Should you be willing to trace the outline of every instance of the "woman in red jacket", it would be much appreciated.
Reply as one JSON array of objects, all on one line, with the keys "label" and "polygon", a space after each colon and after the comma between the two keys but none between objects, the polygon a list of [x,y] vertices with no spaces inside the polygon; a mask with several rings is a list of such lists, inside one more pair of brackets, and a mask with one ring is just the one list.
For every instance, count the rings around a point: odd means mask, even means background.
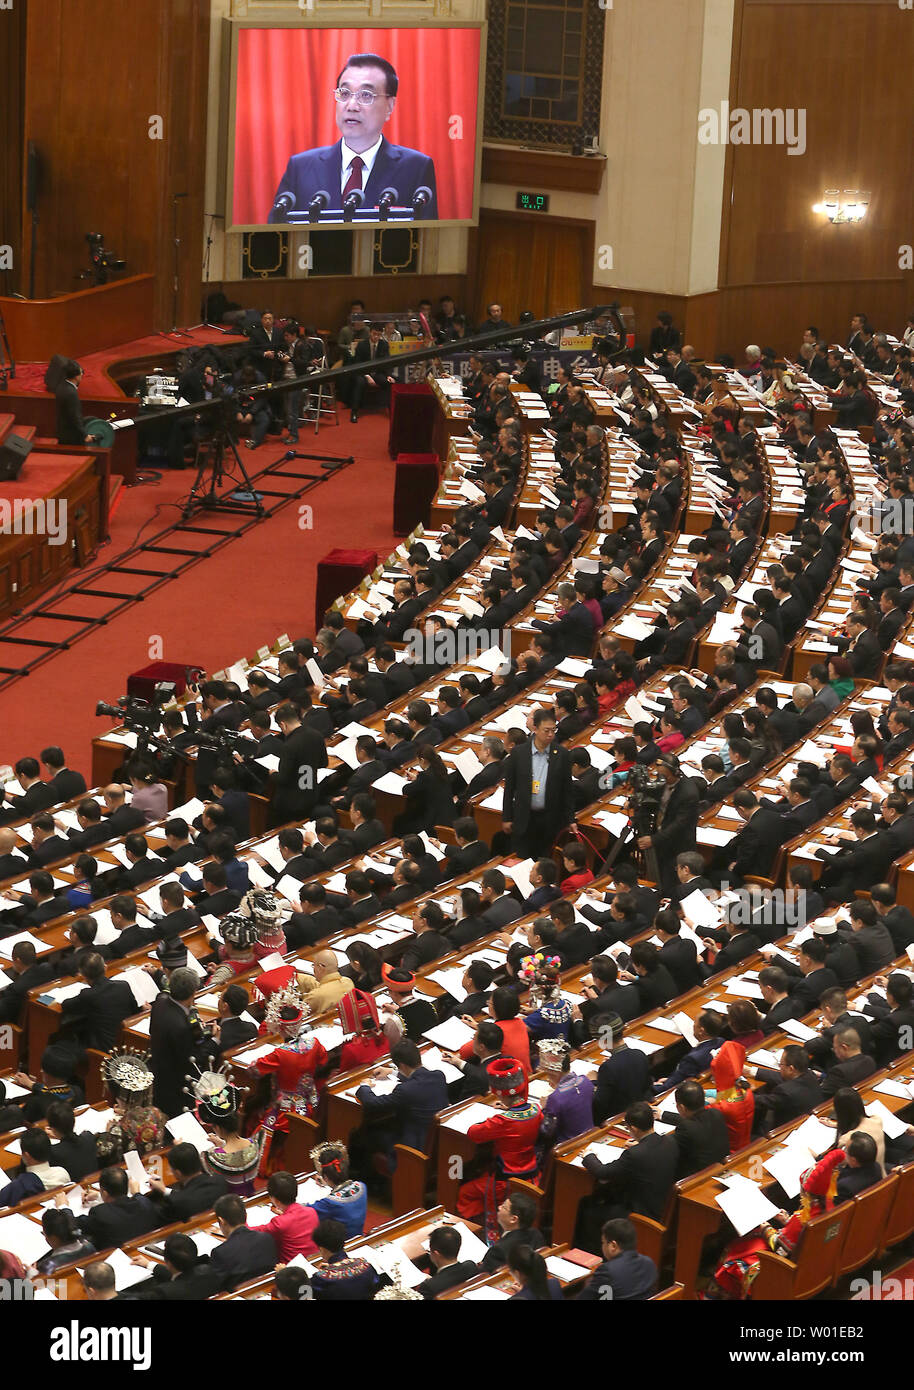
[{"label": "woman in red jacket", "polygon": [[494,1151],[493,1160],[486,1171],[461,1185],[457,1199],[457,1211],[465,1220],[484,1215],[487,1237],[496,1238],[497,1209],[506,1194],[508,1177],[533,1179],[538,1171],[536,1143],[542,1119],[540,1105],[528,1099],[527,1075],[516,1060],[500,1056],[492,1060],[486,1068],[497,1111],[492,1118],[470,1126],[466,1134],[474,1144],[492,1144]]}]

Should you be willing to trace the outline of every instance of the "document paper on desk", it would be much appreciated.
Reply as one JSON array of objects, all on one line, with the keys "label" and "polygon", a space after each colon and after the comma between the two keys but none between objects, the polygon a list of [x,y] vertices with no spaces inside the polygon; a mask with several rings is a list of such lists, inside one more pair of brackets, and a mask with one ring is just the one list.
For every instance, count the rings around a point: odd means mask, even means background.
[{"label": "document paper on desk", "polygon": [[467,1134],[470,1127],[478,1123],[482,1123],[501,1113],[493,1107],[484,1104],[480,1102],[473,1102],[464,1109],[454,1114],[441,1123],[446,1127]]},{"label": "document paper on desk", "polygon": [[736,1176],[728,1179],[728,1187],[725,1191],[716,1195],[714,1200],[731,1222],[739,1236],[744,1236],[763,1222],[767,1221],[777,1214],[778,1208],[765,1196],[759,1185],[746,1178]]},{"label": "document paper on desk", "polygon": [[457,1051],[467,1043],[472,1041],[475,1036],[475,1031],[461,1021],[459,1017],[454,1016],[442,1023],[434,1026],[423,1033],[424,1037],[448,1051]]}]

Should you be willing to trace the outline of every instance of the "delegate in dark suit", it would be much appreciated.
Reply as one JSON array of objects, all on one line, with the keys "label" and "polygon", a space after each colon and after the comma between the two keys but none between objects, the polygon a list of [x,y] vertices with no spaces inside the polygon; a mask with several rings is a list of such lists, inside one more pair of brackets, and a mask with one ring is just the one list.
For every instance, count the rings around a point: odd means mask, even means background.
[{"label": "delegate in dark suit", "polygon": [[84,1215],[77,1219],[77,1224],[99,1252],[120,1247],[127,1241],[148,1233],[156,1228],[160,1223],[158,1212],[155,1206],[147,1196],[138,1195],[119,1197],[96,1204]]},{"label": "delegate in dark suit", "polygon": [[595,1155],[585,1155],[582,1165],[608,1188],[611,1196],[616,1198],[621,1214],[626,1215],[633,1213],[647,1216],[654,1220],[662,1220],[668,1195],[675,1179],[679,1158],[678,1144],[672,1136],[662,1136],[651,1132],[623,1152],[620,1158],[609,1164],[602,1164]]},{"label": "delegate in dark suit", "polygon": [[[362,208],[376,208],[382,193],[389,188],[395,189],[398,195],[396,206],[409,206],[417,190],[424,187],[431,191],[431,199],[416,211],[416,219],[438,219],[438,212],[434,161],[431,157],[408,147],[392,145],[383,137],[365,188]],[[271,223],[282,223],[286,215],[282,208],[277,209],[274,203],[286,193],[294,195],[296,211],[305,211],[316,194],[323,191],[330,194],[329,208],[341,207],[342,169],[341,140],[332,145],[301,152],[291,157],[277,188],[273,207],[267,220]]]},{"label": "delegate in dark suit", "polygon": [[153,1002],[150,1013],[150,1057],[151,1069],[155,1077],[154,1104],[170,1118],[184,1110],[187,1100],[184,1090],[186,1077],[191,1070],[190,1063],[200,1044],[198,1030],[185,1009],[170,994],[160,993]]},{"label": "delegate in dark suit", "polygon": [[574,820],[574,803],[570,753],[553,741],[548,745],[548,759],[543,808],[533,808],[533,760],[534,742],[532,738],[513,752],[506,760],[503,808],[503,821],[511,826],[512,846],[525,854],[549,853],[557,833]]},{"label": "delegate in dark suit", "polygon": [[61,1025],[57,1038],[75,1042],[82,1047],[106,1051],[111,1049],[119,1039],[121,1022],[138,1010],[131,988],[123,981],[118,981],[103,977],[90,984],[76,995],[61,1002]]},{"label": "delegate in dark suit", "polygon": [[278,1254],[273,1236],[265,1231],[257,1231],[244,1226],[235,1228],[224,1241],[211,1252],[210,1261],[213,1269],[220,1276],[223,1289],[230,1290],[240,1283],[272,1270],[278,1261]]}]

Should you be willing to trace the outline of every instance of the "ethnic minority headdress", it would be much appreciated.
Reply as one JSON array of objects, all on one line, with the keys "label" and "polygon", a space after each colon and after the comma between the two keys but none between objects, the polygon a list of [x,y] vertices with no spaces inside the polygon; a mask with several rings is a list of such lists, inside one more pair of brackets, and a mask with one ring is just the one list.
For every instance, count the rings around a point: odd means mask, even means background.
[{"label": "ethnic minority headdress", "polygon": [[337,1011],[340,1023],[347,1035],[362,1035],[368,1033],[376,1033],[380,1031],[380,1019],[377,1005],[372,994],[354,988],[340,999],[337,1006]]},{"label": "ethnic minority headdress", "polygon": [[235,1114],[238,1106],[239,1090],[233,1084],[226,1069],[201,1069],[195,1062],[196,1076],[188,1075],[185,1090],[193,1103],[198,1118],[203,1124],[218,1125],[225,1119]]},{"label": "ethnic minority headdress", "polygon": [[154,1077],[150,1067],[150,1055],[133,1050],[114,1049],[103,1058],[101,1065],[101,1074],[115,1098],[130,1106],[147,1106],[151,1104]]},{"label": "ethnic minority headdress", "polygon": [[295,1036],[304,1026],[305,1013],[304,1002],[294,974],[289,983],[283,988],[275,991],[271,994],[266,1008],[265,1023],[267,1032],[280,1032],[288,1036]]},{"label": "ethnic minority headdress", "polygon": [[234,911],[223,918],[220,924],[220,931],[224,942],[239,951],[251,951],[259,936],[256,924],[247,916],[238,911]]},{"label": "ethnic minority headdress", "polygon": [[500,1057],[489,1061],[486,1070],[488,1075],[490,1089],[497,1095],[505,1098],[513,1105],[527,1100],[528,1084],[526,1072],[519,1062],[510,1057]]},{"label": "ethnic minority headdress", "polygon": [[261,888],[252,888],[243,896],[237,910],[239,914],[250,919],[255,926],[257,939],[273,935],[280,927],[282,912],[275,894],[269,889]]},{"label": "ethnic minority headdress", "polygon": [[[553,1037],[538,1040],[537,1045],[540,1065],[544,1071],[554,1073],[563,1071],[565,1062],[571,1051],[571,1045],[562,1037]],[[544,1017],[546,1011],[544,1007],[543,1011]]]},{"label": "ethnic minority headdress", "polygon": [[349,1172],[349,1162],[347,1146],[342,1142],[329,1140],[321,1143],[311,1150],[311,1158],[320,1174],[334,1187],[345,1181]]}]

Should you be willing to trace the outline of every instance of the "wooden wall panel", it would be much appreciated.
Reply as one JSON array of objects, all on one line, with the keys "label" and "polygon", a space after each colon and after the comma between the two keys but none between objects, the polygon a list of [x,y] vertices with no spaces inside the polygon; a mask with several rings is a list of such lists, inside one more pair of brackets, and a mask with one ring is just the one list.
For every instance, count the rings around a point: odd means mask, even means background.
[{"label": "wooden wall panel", "polygon": [[[36,296],[46,297],[86,287],[76,277],[88,264],[85,234],[102,231],[109,249],[127,260],[127,274],[150,272],[156,276],[155,319],[158,328],[199,321],[208,47],[209,0],[157,0],[154,5],[112,4],[107,0],[80,0],[77,17],[67,0],[22,0],[27,7],[26,78],[23,139],[36,142],[45,167],[36,267]],[[173,309],[174,253],[172,198],[176,192],[189,195],[178,202],[179,302],[176,316]],[[150,117],[163,118],[164,139],[149,139]]]},{"label": "wooden wall panel", "polygon": [[230,281],[219,285],[230,302],[241,304],[244,308],[271,309],[278,315],[294,317],[302,322],[335,332],[346,320],[351,300],[362,298],[368,313],[405,310],[416,307],[420,299],[429,298],[435,307],[440,297],[449,293],[455,300],[458,310],[466,309],[467,277],[460,275],[425,275],[404,277],[388,275],[372,277],[334,277],[299,280]]},{"label": "wooden wall panel", "polygon": [[26,293],[27,283],[22,274],[22,245],[21,238],[24,146],[22,119],[25,49],[25,32],[24,11],[20,8],[0,11],[0,129],[3,133],[3,156],[0,160],[0,245],[12,246],[13,262],[11,269],[0,270],[0,294]]},{"label": "wooden wall panel", "polygon": [[[738,0],[731,71],[730,108],[806,110],[806,151],[791,155],[783,145],[728,145],[720,287],[777,283],[832,284],[848,281],[886,281],[898,276],[898,246],[914,239],[914,171],[907,77],[914,62],[914,16],[907,10],[875,0]],[[872,195],[865,223],[835,227],[811,210],[827,188],[863,190]]]},{"label": "wooden wall panel", "polygon": [[500,302],[507,320],[516,323],[521,312],[528,309],[540,318],[584,306],[590,301],[595,223],[550,216],[539,221],[535,215],[482,209],[477,235],[472,244],[473,259],[467,270],[475,291],[471,312],[478,322],[485,318],[487,302]]}]

